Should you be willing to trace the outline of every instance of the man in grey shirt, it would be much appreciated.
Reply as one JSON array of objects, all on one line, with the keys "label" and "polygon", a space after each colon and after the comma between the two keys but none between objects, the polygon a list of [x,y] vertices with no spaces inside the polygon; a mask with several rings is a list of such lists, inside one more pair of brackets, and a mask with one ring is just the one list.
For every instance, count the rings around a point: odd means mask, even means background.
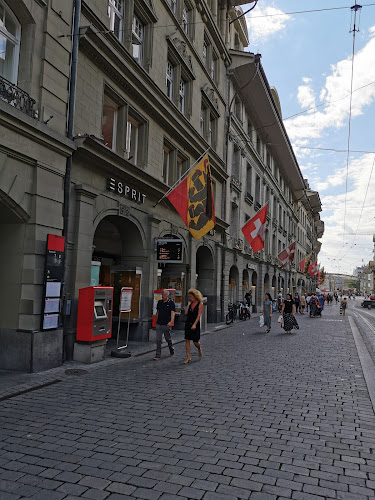
[{"label": "man in grey shirt", "polygon": [[174,350],[171,337],[171,329],[174,325],[175,313],[175,304],[173,300],[169,298],[169,290],[163,290],[162,299],[158,301],[157,307],[156,320],[156,354],[153,360],[160,360],[161,354],[162,337],[164,336],[169,348],[171,357],[174,353]]}]

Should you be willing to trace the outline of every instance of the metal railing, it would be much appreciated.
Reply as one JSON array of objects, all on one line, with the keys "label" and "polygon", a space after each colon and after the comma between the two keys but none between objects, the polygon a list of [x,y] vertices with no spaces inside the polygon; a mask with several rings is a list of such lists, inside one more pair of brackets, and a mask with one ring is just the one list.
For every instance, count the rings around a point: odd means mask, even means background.
[{"label": "metal railing", "polygon": [[6,102],[17,109],[18,109],[32,118],[36,118],[36,112],[34,108],[36,101],[30,97],[27,93],[1,76],[0,77],[0,99]]}]

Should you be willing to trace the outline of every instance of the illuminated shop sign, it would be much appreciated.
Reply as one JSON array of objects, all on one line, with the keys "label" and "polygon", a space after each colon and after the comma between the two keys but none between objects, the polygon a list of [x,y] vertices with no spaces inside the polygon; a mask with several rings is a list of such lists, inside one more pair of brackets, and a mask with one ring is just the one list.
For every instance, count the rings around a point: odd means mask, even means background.
[{"label": "illuminated shop sign", "polygon": [[122,182],[117,180],[113,178],[107,178],[107,190],[117,194],[118,195],[140,204],[144,203],[146,195],[135,189],[130,187]]},{"label": "illuminated shop sign", "polygon": [[183,255],[182,240],[174,239],[156,239],[157,257],[157,262],[162,263],[183,263]]}]

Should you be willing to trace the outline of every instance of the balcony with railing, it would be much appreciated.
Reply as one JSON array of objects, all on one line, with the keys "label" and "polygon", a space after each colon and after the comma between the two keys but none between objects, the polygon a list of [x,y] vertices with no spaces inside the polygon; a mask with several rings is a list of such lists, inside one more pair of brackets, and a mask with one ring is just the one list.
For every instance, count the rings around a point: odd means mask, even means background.
[{"label": "balcony with railing", "polygon": [[24,91],[1,76],[0,77],[0,99],[6,102],[15,108],[21,111],[27,115],[33,118],[37,118],[37,112],[34,108],[36,101],[29,96],[29,94]]}]

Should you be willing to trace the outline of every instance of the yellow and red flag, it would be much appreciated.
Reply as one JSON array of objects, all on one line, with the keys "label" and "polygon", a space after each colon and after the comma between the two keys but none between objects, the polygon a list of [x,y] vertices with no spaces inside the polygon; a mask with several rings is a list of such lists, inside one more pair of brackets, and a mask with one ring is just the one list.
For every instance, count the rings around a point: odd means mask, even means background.
[{"label": "yellow and red flag", "polygon": [[203,158],[191,172],[166,196],[179,214],[192,235],[197,241],[216,226],[213,191],[211,175],[211,171],[207,154]]},{"label": "yellow and red flag", "polygon": [[298,264],[303,274],[307,274],[311,259],[312,254],[311,253],[308,255],[303,259]]}]

